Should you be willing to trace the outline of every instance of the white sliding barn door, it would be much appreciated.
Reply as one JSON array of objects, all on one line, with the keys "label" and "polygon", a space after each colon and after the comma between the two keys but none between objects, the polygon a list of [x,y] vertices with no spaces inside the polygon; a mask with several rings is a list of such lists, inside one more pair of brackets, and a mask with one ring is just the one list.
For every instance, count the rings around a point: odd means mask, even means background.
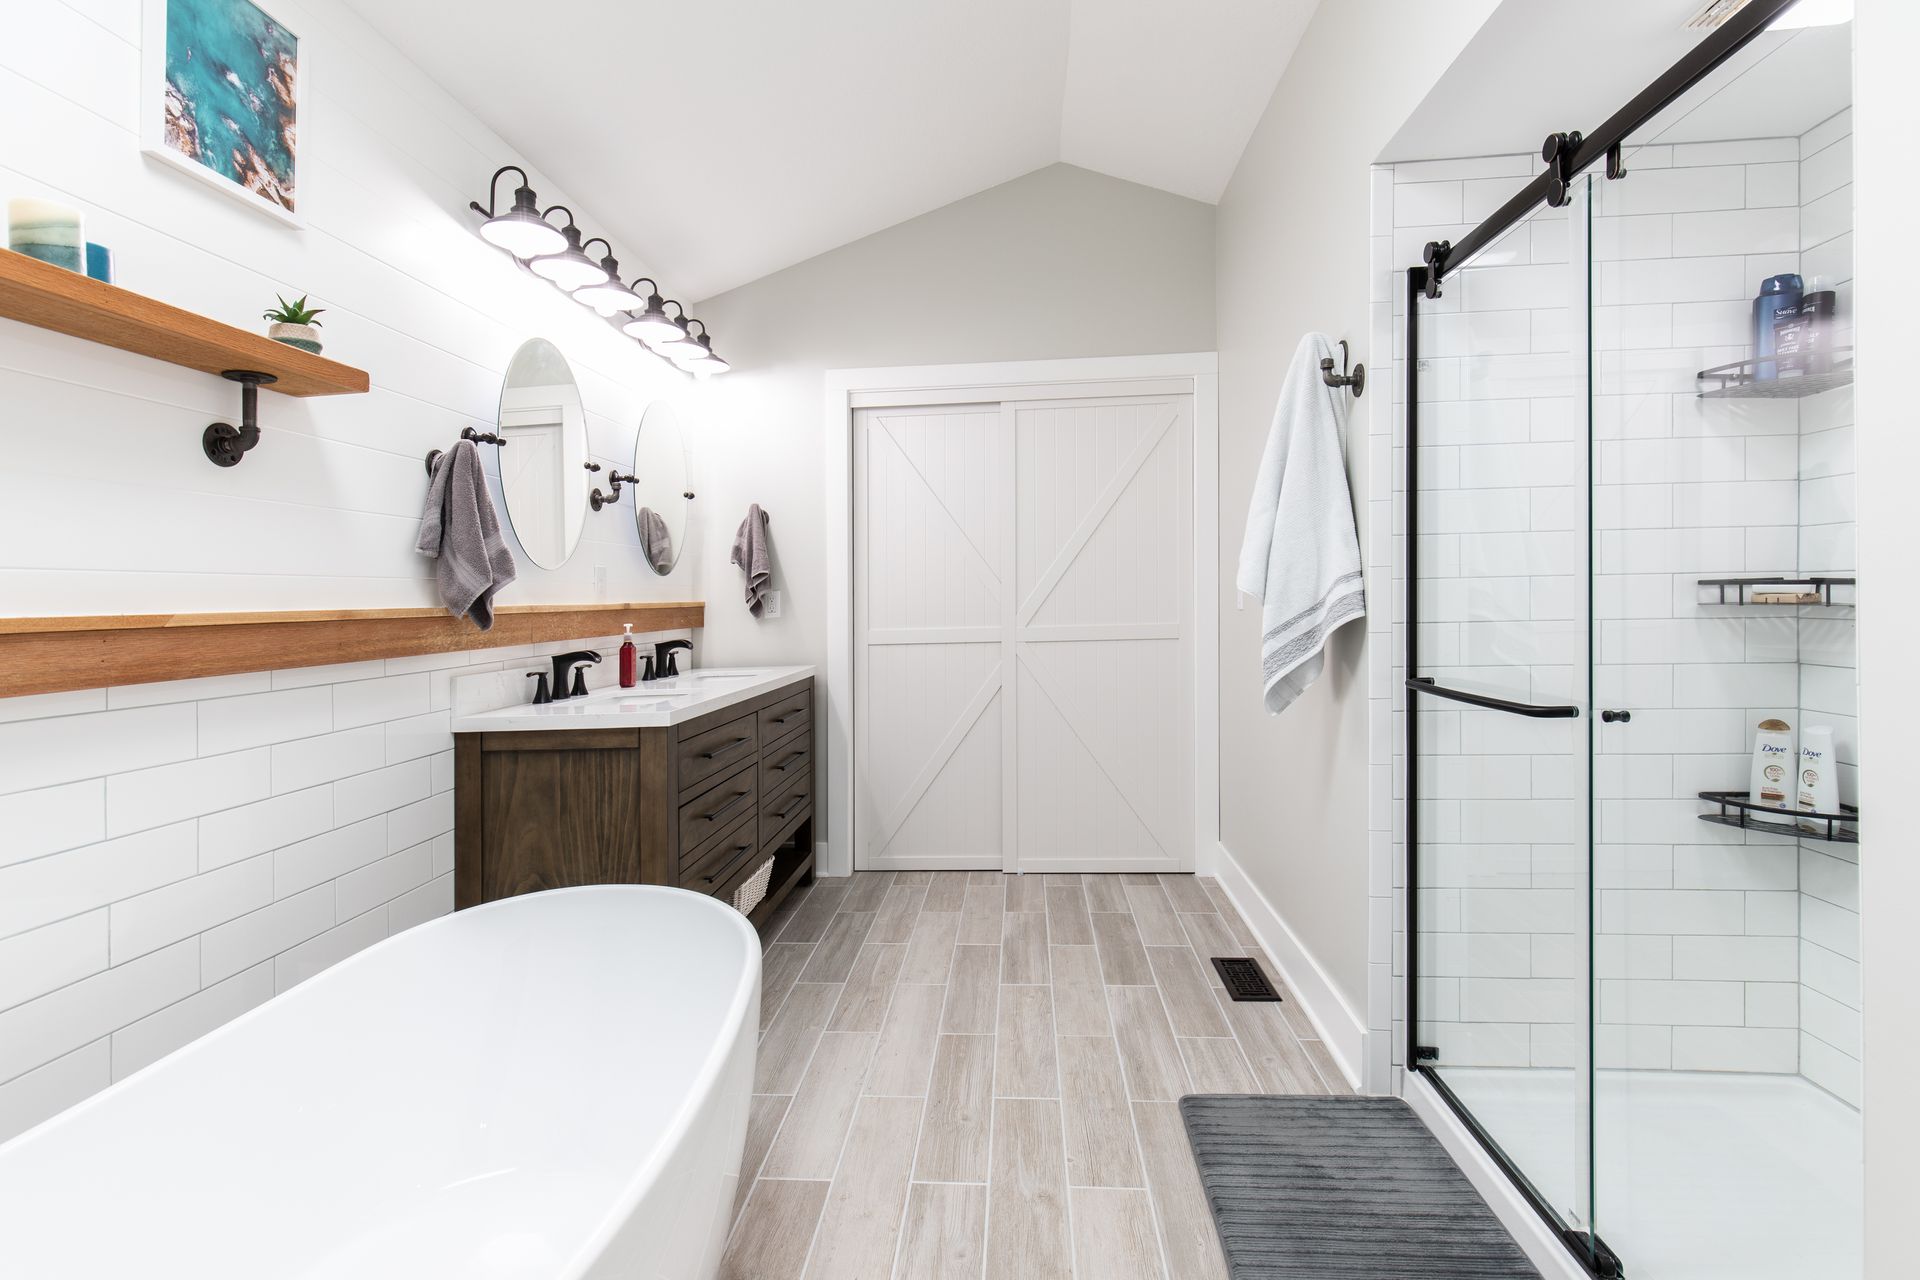
[{"label": "white sliding barn door", "polygon": [[1187,395],[858,409],[854,414],[855,864],[859,869],[978,868],[1069,871],[1182,870],[1192,867],[1192,401]]}]

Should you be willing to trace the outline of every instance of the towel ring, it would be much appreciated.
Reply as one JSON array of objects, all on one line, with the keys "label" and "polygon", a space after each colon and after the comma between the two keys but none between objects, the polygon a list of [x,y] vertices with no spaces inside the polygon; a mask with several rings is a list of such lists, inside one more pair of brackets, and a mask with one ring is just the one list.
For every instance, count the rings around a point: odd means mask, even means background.
[{"label": "towel ring", "polygon": [[1348,342],[1343,339],[1338,342],[1341,349],[1341,373],[1334,374],[1334,362],[1331,357],[1323,358],[1320,363],[1324,383],[1331,387],[1351,389],[1356,399],[1364,394],[1366,379],[1366,370],[1363,364],[1352,364],[1351,372],[1347,372],[1349,353]]}]

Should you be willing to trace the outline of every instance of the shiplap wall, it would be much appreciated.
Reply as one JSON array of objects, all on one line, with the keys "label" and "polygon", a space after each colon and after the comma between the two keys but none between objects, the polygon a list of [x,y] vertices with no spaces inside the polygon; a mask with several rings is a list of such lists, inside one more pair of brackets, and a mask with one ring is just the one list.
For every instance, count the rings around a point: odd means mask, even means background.
[{"label": "shiplap wall", "polygon": [[[235,469],[214,468],[199,451],[203,426],[238,413],[238,390],[222,380],[6,321],[0,333],[0,613],[14,615],[431,605],[431,563],[411,550],[425,485],[422,455],[493,419],[502,370],[525,337],[548,336],[570,357],[582,388],[594,458],[627,470],[641,408],[658,397],[680,402],[700,466],[698,410],[691,384],[477,239],[467,206],[511,151],[333,0],[308,0],[302,35],[313,78],[300,122],[302,230],[290,229],[138,154],[140,0],[52,0],[10,11],[0,49],[0,117],[16,123],[0,159],[0,199],[33,194],[81,207],[89,238],[112,247],[121,285],[248,329],[277,292],[323,305],[328,354],[370,371],[370,395],[301,400],[261,395],[262,443]],[[451,907],[451,764],[445,684],[451,673],[528,660],[531,650],[484,651],[0,701],[0,1139],[6,1138],[361,947]],[[586,520],[582,546],[565,569],[543,572],[520,554],[520,577],[502,599],[522,603],[700,597],[699,508],[681,566],[664,580],[643,568],[628,502]],[[620,246],[630,268],[644,266],[644,246]],[[543,201],[565,197],[536,172]]]}]

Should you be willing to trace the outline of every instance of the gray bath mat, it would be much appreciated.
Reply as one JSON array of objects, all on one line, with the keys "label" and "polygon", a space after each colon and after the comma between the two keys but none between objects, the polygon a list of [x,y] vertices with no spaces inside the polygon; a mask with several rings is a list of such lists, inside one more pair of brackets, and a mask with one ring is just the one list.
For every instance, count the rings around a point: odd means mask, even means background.
[{"label": "gray bath mat", "polygon": [[1179,1106],[1233,1280],[1305,1280],[1309,1277],[1367,1277],[1371,1280],[1539,1280],[1539,1274],[1436,1139],[1406,1104],[1395,1098],[1200,1095],[1183,1098]]}]

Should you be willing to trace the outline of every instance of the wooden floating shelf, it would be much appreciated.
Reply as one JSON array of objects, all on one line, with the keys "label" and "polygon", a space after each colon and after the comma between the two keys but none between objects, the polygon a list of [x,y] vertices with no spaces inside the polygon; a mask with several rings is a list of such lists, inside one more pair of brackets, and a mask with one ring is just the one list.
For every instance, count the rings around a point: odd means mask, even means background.
[{"label": "wooden floating shelf", "polygon": [[61,616],[0,618],[0,697],[87,689],[615,635],[623,623],[633,622],[636,633],[697,628],[704,624],[703,602],[628,602],[497,607],[489,632],[434,608],[162,615]]},{"label": "wooden floating shelf", "polygon": [[0,250],[0,316],[218,376],[231,369],[269,374],[275,379],[264,388],[285,395],[304,397],[365,393],[371,385],[366,372],[15,252]]}]

